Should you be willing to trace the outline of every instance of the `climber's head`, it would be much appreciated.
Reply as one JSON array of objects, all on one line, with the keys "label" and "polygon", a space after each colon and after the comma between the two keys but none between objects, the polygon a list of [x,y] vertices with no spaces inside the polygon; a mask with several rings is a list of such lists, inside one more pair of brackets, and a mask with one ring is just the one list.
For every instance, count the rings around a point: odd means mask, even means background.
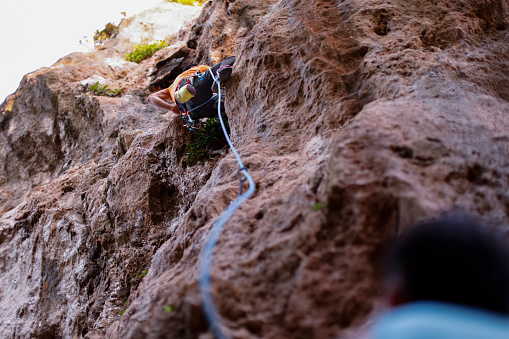
[{"label": "climber's head", "polygon": [[388,257],[385,279],[388,301],[392,306],[415,301],[438,301],[471,306],[509,315],[509,249],[507,236],[481,224],[466,216],[454,215],[423,223],[412,228],[398,239]]}]

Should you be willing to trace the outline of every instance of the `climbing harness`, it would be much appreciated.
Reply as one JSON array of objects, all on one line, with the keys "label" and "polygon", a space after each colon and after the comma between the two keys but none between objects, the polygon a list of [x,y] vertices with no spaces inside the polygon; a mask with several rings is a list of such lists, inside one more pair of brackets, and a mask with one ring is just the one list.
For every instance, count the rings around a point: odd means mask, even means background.
[{"label": "climbing harness", "polygon": [[[221,317],[214,302],[211,290],[211,283],[210,270],[212,262],[213,252],[223,228],[237,209],[248,199],[252,196],[256,189],[254,181],[248,172],[230,139],[223,121],[221,111],[221,88],[219,80],[219,71],[224,67],[220,67],[216,73],[218,77],[214,76],[213,72],[209,69],[215,82],[218,86],[218,113],[223,132],[228,144],[236,158],[240,168],[237,174],[243,173],[244,177],[240,179],[240,189],[237,198],[226,208],[213,225],[211,229],[209,238],[205,246],[201,257],[199,277],[199,286],[202,299],[202,307],[206,318],[214,334],[217,339],[230,339],[222,330],[223,325]],[[250,186],[245,193],[242,193],[243,183],[247,180]]]},{"label": "climbing harness", "polygon": [[184,123],[184,125],[194,132],[195,129],[199,129],[199,125],[200,121],[199,119],[192,119],[190,115],[191,112],[205,105],[214,100],[218,101],[217,100],[217,96],[219,96],[215,93],[214,92],[212,96],[210,99],[196,107],[195,107],[188,111],[184,111],[184,113],[182,113],[182,119]]}]

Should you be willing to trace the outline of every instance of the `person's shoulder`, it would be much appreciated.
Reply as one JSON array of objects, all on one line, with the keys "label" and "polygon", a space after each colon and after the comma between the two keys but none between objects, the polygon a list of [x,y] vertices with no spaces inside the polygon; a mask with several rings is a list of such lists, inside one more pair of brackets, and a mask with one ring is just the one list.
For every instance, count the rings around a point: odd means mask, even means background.
[{"label": "person's shoulder", "polygon": [[207,70],[211,67],[210,66],[204,65],[199,65],[195,66],[189,69],[190,70],[192,70],[194,72],[198,71],[202,72]]},{"label": "person's shoulder", "polygon": [[202,73],[208,70],[210,67],[206,65],[196,65],[198,66],[194,66],[181,73],[177,78],[178,81],[180,81],[180,79],[185,78],[194,74],[198,72]]},{"label": "person's shoulder", "polygon": [[379,317],[373,328],[372,339],[418,339],[423,338],[446,339],[499,339],[508,338],[509,328],[509,320],[497,314],[462,306],[435,302],[421,302],[404,305],[396,308]]}]

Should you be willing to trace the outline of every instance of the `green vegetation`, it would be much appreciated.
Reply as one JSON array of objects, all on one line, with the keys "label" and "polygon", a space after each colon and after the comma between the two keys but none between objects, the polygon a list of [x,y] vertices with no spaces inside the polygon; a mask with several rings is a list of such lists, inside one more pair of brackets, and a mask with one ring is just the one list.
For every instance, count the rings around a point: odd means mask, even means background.
[{"label": "green vegetation", "polygon": [[154,43],[150,44],[138,44],[132,53],[128,53],[126,57],[127,61],[135,62],[139,64],[142,61],[149,58],[159,50],[164,48],[169,45],[163,40],[159,40]]},{"label": "green vegetation", "polygon": [[172,306],[166,306],[165,309],[166,312],[172,312],[174,309],[174,307]]},{"label": "green vegetation", "polygon": [[[211,155],[211,151],[222,149],[227,144],[221,126],[219,117],[217,116],[212,118],[209,118],[201,124],[201,129],[197,130],[193,133],[192,140],[193,141],[186,146],[186,153],[188,154],[187,165],[193,165]],[[226,115],[223,115],[223,120],[225,123],[228,134],[230,131]]]},{"label": "green vegetation", "polygon": [[178,3],[183,5],[196,6],[200,6],[209,0],[165,0],[165,2]]},{"label": "green vegetation", "polygon": [[122,316],[124,314],[128,307],[129,303],[129,299],[128,298],[125,302],[125,306],[126,305],[124,309],[119,313],[119,316]]},{"label": "green vegetation", "polygon": [[110,22],[106,24],[104,29],[100,31],[98,30],[97,29],[93,38],[94,42],[96,46],[102,46],[107,40],[112,38],[115,37],[118,32],[118,25],[114,25],[116,24]]},{"label": "green vegetation", "polygon": [[[129,299],[128,299],[124,301],[125,306],[124,309],[119,313],[119,317],[120,317],[124,314],[127,309],[129,305]],[[148,274],[148,272],[147,270],[143,270],[141,274],[137,276],[130,280],[132,281],[136,279],[142,278]],[[119,319],[118,317],[117,320]]]},{"label": "green vegetation", "polygon": [[98,96],[107,96],[112,97],[119,96],[123,90],[119,89],[110,89],[108,85],[100,86],[98,81],[96,84],[92,85],[89,89],[89,91]]},{"label": "green vegetation", "polygon": [[136,279],[143,277],[147,275],[148,271],[144,270],[143,269],[142,273],[134,278],[133,279],[133,280]]},{"label": "green vegetation", "polygon": [[327,207],[327,204],[323,202],[318,202],[314,204],[311,208],[312,211],[318,211],[322,209]]}]

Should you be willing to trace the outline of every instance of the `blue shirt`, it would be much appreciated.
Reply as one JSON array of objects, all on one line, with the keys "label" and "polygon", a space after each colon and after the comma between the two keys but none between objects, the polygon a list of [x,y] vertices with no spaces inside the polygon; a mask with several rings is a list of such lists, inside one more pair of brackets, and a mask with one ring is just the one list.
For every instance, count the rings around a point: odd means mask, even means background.
[{"label": "blue shirt", "polygon": [[398,307],[380,316],[375,323],[370,338],[375,339],[509,339],[509,318],[493,313],[485,312],[481,310],[450,304],[434,302],[417,302]]}]

